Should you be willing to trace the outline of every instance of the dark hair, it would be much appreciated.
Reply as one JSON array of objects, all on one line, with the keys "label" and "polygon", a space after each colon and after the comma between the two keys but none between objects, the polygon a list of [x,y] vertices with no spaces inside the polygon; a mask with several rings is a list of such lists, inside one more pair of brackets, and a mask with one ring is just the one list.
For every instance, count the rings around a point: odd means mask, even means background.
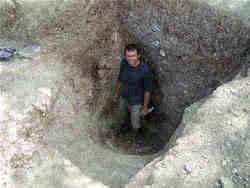
[{"label": "dark hair", "polygon": [[126,55],[126,51],[132,51],[136,50],[138,55],[140,54],[140,50],[138,46],[134,43],[129,43],[131,44],[127,44],[125,47],[124,51],[124,55]]}]

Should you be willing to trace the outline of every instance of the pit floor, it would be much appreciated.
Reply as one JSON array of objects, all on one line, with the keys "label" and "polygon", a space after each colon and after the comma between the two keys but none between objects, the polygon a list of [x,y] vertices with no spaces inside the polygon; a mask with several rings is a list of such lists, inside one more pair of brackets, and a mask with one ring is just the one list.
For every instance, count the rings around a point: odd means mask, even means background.
[{"label": "pit floor", "polygon": [[[109,148],[118,152],[124,153],[132,155],[151,155],[158,152],[164,148],[173,132],[173,129],[169,123],[166,118],[162,118],[160,114],[155,113],[151,113],[149,117],[148,115],[143,122],[143,143],[139,145],[136,142],[136,134],[133,130],[129,129],[130,130],[123,131],[118,135],[115,134],[115,131],[122,125],[113,125],[104,137],[103,143]],[[165,129],[164,126],[168,126]]]}]

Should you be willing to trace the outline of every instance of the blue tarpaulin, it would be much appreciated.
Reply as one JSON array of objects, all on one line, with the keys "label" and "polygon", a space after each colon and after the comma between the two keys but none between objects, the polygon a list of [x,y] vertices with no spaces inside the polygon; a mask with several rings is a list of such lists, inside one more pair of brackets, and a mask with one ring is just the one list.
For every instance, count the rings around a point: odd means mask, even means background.
[{"label": "blue tarpaulin", "polygon": [[0,48],[0,61],[10,61],[16,51],[16,49],[12,48]]}]

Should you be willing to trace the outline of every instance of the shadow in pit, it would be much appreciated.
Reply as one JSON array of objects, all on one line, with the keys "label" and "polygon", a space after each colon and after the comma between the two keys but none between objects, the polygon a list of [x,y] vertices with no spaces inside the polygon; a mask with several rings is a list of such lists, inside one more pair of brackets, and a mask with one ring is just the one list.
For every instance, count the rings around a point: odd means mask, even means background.
[{"label": "shadow in pit", "polygon": [[112,124],[111,126],[104,136],[103,144],[107,146],[109,149],[116,150],[114,151],[134,155],[151,155],[158,152],[163,149],[169,140],[171,136],[174,132],[176,127],[172,125],[167,115],[159,112],[154,111],[149,114],[143,118],[142,122],[143,138],[143,143],[139,145],[136,144],[136,133],[131,129],[127,129],[121,132],[117,135],[115,134],[116,130],[122,125],[116,124]]}]

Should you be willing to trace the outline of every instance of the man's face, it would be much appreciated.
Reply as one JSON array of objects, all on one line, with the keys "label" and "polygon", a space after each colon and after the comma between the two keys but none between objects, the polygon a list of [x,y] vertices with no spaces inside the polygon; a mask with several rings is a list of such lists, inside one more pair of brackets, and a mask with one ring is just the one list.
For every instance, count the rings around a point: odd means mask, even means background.
[{"label": "man's face", "polygon": [[141,55],[138,55],[136,50],[132,50],[134,51],[126,51],[126,59],[130,66],[135,67],[139,64],[140,56]]}]

